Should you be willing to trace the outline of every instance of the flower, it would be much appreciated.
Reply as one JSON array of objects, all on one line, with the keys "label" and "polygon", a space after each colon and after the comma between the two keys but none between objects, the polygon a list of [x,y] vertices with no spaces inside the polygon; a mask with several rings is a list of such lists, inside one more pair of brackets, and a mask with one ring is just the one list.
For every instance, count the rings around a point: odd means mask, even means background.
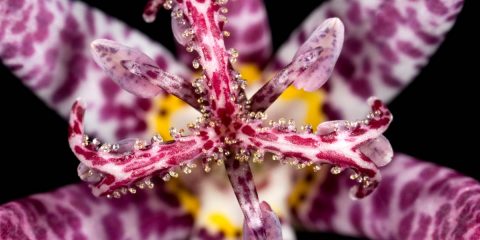
[{"label": "flower", "polygon": [[[55,231],[53,232],[59,236],[63,236],[60,234],[65,234],[65,230],[62,230],[62,224],[58,223],[58,216],[63,216],[61,217],[67,216],[69,220],[68,222],[69,222],[71,226],[78,226],[79,222],[76,218],[75,214],[70,214],[71,208],[68,204],[64,206],[58,205],[60,203],[54,203],[56,201],[51,201],[55,204],[44,206],[43,211],[41,207],[46,204],[44,202],[42,206],[42,204],[43,203],[37,204],[37,203],[42,201],[33,199],[28,201],[24,201],[23,203],[19,203],[21,207],[22,206],[21,204],[28,206],[25,208],[17,208],[16,209],[17,205],[13,204],[8,205],[7,208],[8,210],[8,207],[12,207],[13,211],[2,212],[7,214],[12,212],[16,212],[13,210],[17,209],[21,209],[20,212],[25,211],[27,214],[28,208],[31,206],[36,206],[35,210],[32,210],[32,216],[36,216],[36,212],[46,212],[51,213],[48,216],[48,226],[56,226],[58,225],[58,228],[53,227],[51,228]],[[147,235],[144,236],[149,236],[155,227],[155,226],[150,225],[153,224],[160,224],[158,222],[160,222],[166,223],[170,219],[177,219],[174,217],[177,217],[174,213],[169,215],[173,218],[167,217],[165,218],[167,219],[154,219],[159,217],[161,215],[157,214],[156,213],[155,215],[156,211],[144,210],[141,211],[145,213],[145,219],[150,219],[150,221],[156,220],[159,221],[156,223],[147,222],[150,223],[151,224],[142,224],[140,225],[148,230],[146,230],[141,234],[147,234]],[[95,218],[103,219],[96,222],[103,222],[107,229],[109,228],[108,225],[111,229],[115,225],[119,225],[119,223],[114,221],[123,218],[120,216],[126,216],[121,214],[126,214],[125,212],[121,213],[120,214],[120,210],[119,210],[114,214],[109,214],[108,217],[104,214],[92,214],[88,215],[91,216]],[[44,223],[40,223],[36,229],[40,231],[35,232],[36,234],[40,234],[39,236],[41,236],[41,234],[51,234],[52,233],[47,231],[46,232],[45,227],[46,226],[40,225]],[[395,190],[396,190],[401,188],[396,188],[402,186],[403,186],[400,180],[394,180],[399,178],[397,174],[396,176],[394,172],[393,174],[394,179],[393,182],[399,184],[393,184]],[[71,192],[78,193],[78,189],[64,189],[63,191],[64,195],[68,195],[67,196],[66,198],[70,199],[70,191]],[[122,236],[122,234],[125,234],[120,230],[114,231],[112,230],[112,236]],[[417,219],[418,218],[422,219],[423,215],[422,214],[418,214],[418,216],[416,212],[415,213],[411,218],[413,219]],[[96,200],[95,202],[99,204],[104,204],[103,207],[106,208],[107,204],[104,203],[103,200]],[[159,201],[159,204],[171,206],[176,204],[161,204],[165,201]],[[407,166],[400,165],[395,169],[407,168],[405,167]],[[361,219],[362,215],[364,217],[368,214],[365,213],[361,214],[357,214]],[[160,195],[162,194],[163,188],[161,185],[158,191],[160,191]],[[183,221],[187,223],[184,225],[188,225],[188,217]],[[58,194],[60,199],[61,197],[62,189]],[[317,222],[316,224],[320,224],[316,227],[322,227],[321,223]],[[159,209],[155,210],[160,210],[160,209],[165,210],[165,206],[163,206]],[[334,197],[333,196],[337,197],[339,195],[332,194],[330,196]],[[51,210],[49,209],[55,209],[55,213],[49,211]],[[449,214],[453,214],[453,210],[449,210]],[[315,227],[315,223],[314,223],[309,227]],[[423,168],[422,164],[417,165],[421,168]],[[331,227],[338,230],[339,229],[334,227],[336,226],[329,226]],[[351,207],[353,208],[351,209],[359,209],[358,205],[356,208]],[[430,214],[432,213],[427,211],[426,215]],[[175,212],[175,210],[171,210],[173,211],[169,211],[170,213]],[[130,209],[131,211],[131,205],[127,205]],[[372,222],[373,223],[375,223],[375,217]],[[360,210],[361,211],[367,212],[367,210]],[[380,236],[378,235],[368,235],[371,236]],[[378,234],[376,233],[367,233],[370,234]],[[147,194],[151,194],[151,192],[147,192]],[[86,200],[84,201],[88,202],[91,200]],[[363,204],[364,202],[360,203],[360,202],[357,204]],[[362,229],[362,225],[358,228]],[[79,230],[79,234],[83,233]],[[70,231],[67,231],[68,234],[70,234]],[[344,189],[340,187],[339,187],[338,189]],[[69,194],[65,194],[65,192],[68,192]],[[309,211],[311,212],[315,212],[313,208],[313,211]],[[367,208],[360,208],[363,209],[369,209]],[[80,223],[84,222],[85,221],[80,221]],[[398,158],[402,160],[402,157]],[[462,184],[461,184],[461,186],[466,186]],[[145,193],[141,193],[142,196]],[[128,202],[128,199],[124,201]],[[119,214],[116,217],[115,214]],[[16,219],[14,218],[10,218],[14,220]],[[122,206],[120,206],[121,209],[123,207]],[[40,229],[45,229],[42,231]],[[403,160],[406,161],[410,161],[408,160]],[[172,221],[172,222],[176,222],[177,221]],[[407,171],[404,172],[408,172],[408,168]],[[427,176],[431,176],[429,175],[427,174]],[[125,208],[125,204],[123,206]],[[106,211],[108,212],[108,208]],[[89,212],[87,211],[85,210],[85,212]],[[338,216],[339,218],[342,216]],[[308,219],[306,220],[310,220],[312,219]],[[348,64],[344,64],[347,65],[348,67]],[[356,211],[357,213],[359,210]],[[242,53],[242,51],[239,52]],[[474,194],[473,197],[475,197]],[[121,132],[123,131],[118,131]],[[463,177],[462,180],[463,182]],[[77,205],[72,205],[75,206]],[[140,209],[142,208],[137,208]],[[44,210],[47,209],[49,210]],[[84,214],[87,215],[89,214]],[[330,221],[333,222],[335,221]],[[180,227],[182,226],[181,224]]]}]

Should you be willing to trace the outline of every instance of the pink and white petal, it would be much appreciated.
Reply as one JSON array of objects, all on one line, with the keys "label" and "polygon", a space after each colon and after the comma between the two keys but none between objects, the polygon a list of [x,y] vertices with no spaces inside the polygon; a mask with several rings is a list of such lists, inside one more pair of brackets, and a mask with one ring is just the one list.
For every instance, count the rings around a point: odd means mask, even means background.
[{"label": "pink and white petal", "polygon": [[148,131],[145,120],[147,112],[152,106],[151,100],[139,99],[126,92],[120,90],[91,59],[90,50],[90,42],[99,38],[106,38],[118,41],[141,50],[148,51],[162,69],[181,76],[190,76],[189,70],[175,63],[172,56],[166,49],[150,40],[138,31],[130,29],[124,24],[78,1],[44,1],[24,0],[26,1],[1,1],[0,6],[0,58],[4,64],[45,102],[62,116],[66,118],[72,103],[78,97],[83,97],[90,107],[91,113],[88,118],[89,132],[94,133],[108,140],[120,139],[131,135],[140,136]]},{"label": "pink and white petal", "polygon": [[[239,54],[238,61],[241,63],[252,63],[262,67],[266,64],[272,53],[271,35],[266,10],[262,0],[234,0],[227,3],[221,11],[227,21],[221,23],[221,29],[229,32],[229,36],[225,38],[225,45],[227,49],[233,48],[237,50]],[[181,45],[177,49],[180,59],[187,65],[191,65],[194,56],[186,51],[184,45],[184,40],[180,40]],[[172,24],[177,41],[186,28],[173,23]]]},{"label": "pink and white petal", "polygon": [[328,176],[325,180],[314,186],[316,190],[308,193],[299,207],[294,209],[295,214],[300,224],[310,230],[331,231],[345,235],[367,237],[373,239],[478,239],[480,235],[480,223],[478,217],[480,213],[480,185],[476,180],[462,175],[450,169],[426,162],[421,161],[405,155],[397,154],[391,164],[382,169],[383,181],[372,195],[359,201],[350,200],[348,188],[351,184],[347,176],[335,177]]},{"label": "pink and white petal", "polygon": [[377,186],[381,179],[378,167],[386,164],[391,160],[386,158],[390,148],[388,141],[381,140],[376,143],[375,139],[380,138],[392,121],[392,115],[379,99],[369,98],[369,104],[373,112],[368,115],[367,119],[353,122],[345,121],[336,121],[332,124],[328,122],[319,125],[320,131],[315,134],[308,132],[297,132],[293,125],[279,122],[272,124],[272,128],[262,128],[254,129],[249,126],[241,128],[242,133],[238,138],[249,148],[257,149],[263,152],[270,152],[274,154],[284,162],[300,168],[314,164],[317,170],[324,164],[332,165],[331,172],[337,174],[348,168],[353,169],[355,178],[360,181],[352,189],[352,198],[362,198],[370,194]]},{"label": "pink and white petal", "polygon": [[239,53],[238,60],[242,63],[253,63],[260,67],[265,65],[267,61],[271,56],[272,50],[271,36],[266,9],[262,0],[239,0],[235,1],[229,1],[226,6],[229,12],[225,14],[228,21],[224,26],[224,29],[230,33],[230,36],[225,39],[225,44],[227,48],[235,48]]},{"label": "pink and white petal", "polygon": [[326,20],[320,24],[310,36],[302,45],[298,50],[290,63],[286,67],[282,69],[256,93],[252,96],[251,101],[252,111],[265,111],[284,91],[288,87],[292,84],[298,89],[303,89],[310,92],[319,89],[330,77],[342,49],[344,36],[344,27],[341,21],[337,18],[332,18]]},{"label": "pink and white petal", "polygon": [[38,194],[0,206],[0,238],[6,240],[29,239],[46,240],[83,239],[186,239],[190,235],[193,224],[193,217],[184,210],[175,195],[170,194],[162,183],[152,191],[144,191],[115,200],[101,199],[92,196],[86,184],[77,184],[64,187],[49,193]]},{"label": "pink and white petal", "polygon": [[330,119],[346,118],[351,119],[356,118],[369,111],[362,103],[368,97],[374,95],[387,102],[397,95],[399,91],[409,83],[428,62],[429,58],[443,41],[445,35],[455,22],[455,18],[463,4],[463,0],[440,0],[396,1],[376,0],[372,1],[350,0],[333,0],[319,6],[292,35],[286,43],[282,46],[271,65],[271,70],[278,70],[289,63],[295,52],[315,28],[319,22],[331,17],[338,17],[343,21],[346,27],[344,47],[327,88],[328,95],[324,107]]},{"label": "pink and white petal", "polygon": [[166,181],[172,177],[177,177],[179,171],[191,171],[197,160],[201,160],[211,153],[213,144],[212,138],[213,130],[209,131],[201,130],[191,136],[172,136],[176,140],[165,142],[158,136],[154,137],[150,142],[139,140],[134,143],[134,147],[126,152],[119,152],[120,146],[115,144],[105,143],[101,144],[98,139],[91,140],[84,134],[83,125],[83,120],[85,113],[85,105],[77,100],[72,107],[69,125],[69,144],[73,152],[83,165],[79,167],[80,178],[91,183],[93,195],[119,198],[129,192],[134,192],[138,189],[154,188],[153,179],[161,177]]},{"label": "pink and white petal", "polygon": [[105,72],[105,73],[123,89],[141,98],[152,98],[164,92],[171,94],[181,99],[195,108],[199,110],[199,104],[196,97],[190,82],[178,76],[162,70],[156,63],[156,62],[144,53],[136,49],[131,48],[111,40],[103,39],[98,39],[92,42],[92,54],[95,61]]}]

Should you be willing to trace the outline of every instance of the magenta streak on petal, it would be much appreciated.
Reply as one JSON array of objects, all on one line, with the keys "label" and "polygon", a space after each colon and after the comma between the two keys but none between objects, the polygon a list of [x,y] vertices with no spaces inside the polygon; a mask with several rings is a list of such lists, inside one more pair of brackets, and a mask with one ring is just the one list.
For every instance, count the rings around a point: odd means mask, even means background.
[{"label": "magenta streak on petal", "polygon": [[292,62],[279,72],[256,93],[251,97],[252,107],[252,111],[265,111],[280,95],[285,89],[293,83],[296,88],[302,88],[308,91],[313,91],[319,89],[329,78],[333,70],[343,45],[344,26],[339,19],[333,18],[327,20],[317,27],[306,42],[302,45],[293,58]]},{"label": "magenta streak on petal", "polygon": [[[91,195],[88,188],[85,184],[77,184],[64,187],[49,193],[38,194],[0,206],[0,239],[6,240],[31,239],[43,240],[68,239],[163,239],[167,238],[184,239],[188,238],[193,224],[193,217],[184,211],[180,205],[176,196],[167,192],[163,184],[158,185],[155,191],[145,191],[114,201],[96,198]],[[155,229],[146,231],[147,226],[151,226]]]},{"label": "magenta streak on petal", "polygon": [[152,98],[164,91],[178,97],[195,108],[200,108],[190,83],[180,77],[161,70],[154,60],[150,58],[138,50],[127,47],[110,40],[99,39],[92,42],[92,53],[97,64],[117,83],[125,90],[137,96],[144,98]]},{"label": "magenta streak on petal", "polygon": [[117,150],[112,150],[104,151],[101,147],[97,148],[94,144],[85,144],[83,128],[83,116],[85,113],[85,108],[83,104],[77,101],[73,106],[70,119],[69,136],[69,141],[71,149],[84,166],[93,170],[95,174],[103,174],[103,179],[96,181],[92,187],[93,192],[96,196],[112,194],[114,190],[125,188],[135,187],[138,180],[144,179],[149,181],[153,175],[166,174],[171,170],[176,170],[186,164],[193,161],[204,157],[207,152],[203,152],[204,139],[211,137],[212,132],[199,132],[199,136],[183,137],[176,139],[176,141],[163,143],[154,141],[138,149],[134,148],[127,152],[114,152]]},{"label": "magenta streak on petal", "polygon": [[191,43],[194,49],[200,57],[198,61],[199,66],[203,68],[206,80],[205,88],[210,96],[208,99],[209,106],[213,114],[221,119],[230,118],[230,115],[237,111],[236,106],[230,97],[235,95],[231,86],[233,80],[231,74],[229,62],[227,53],[225,49],[222,32],[220,26],[219,6],[215,4],[212,0],[206,0],[202,2],[187,0],[178,3],[178,7],[184,12],[185,19],[193,30],[195,35]]},{"label": "magenta streak on petal", "polygon": [[[238,137],[244,142],[254,147],[277,154],[285,158],[294,158],[297,164],[317,164],[326,163],[331,164],[342,169],[351,168],[360,174],[369,178],[369,180],[360,185],[353,188],[352,193],[354,197],[361,198],[371,193],[381,179],[378,169],[378,167],[383,166],[390,162],[392,156],[390,144],[384,140],[382,134],[388,127],[392,119],[392,115],[384,105],[377,99],[371,98],[369,102],[372,108],[372,112],[367,119],[352,123],[339,121],[323,123],[318,126],[319,131],[315,134],[307,133],[296,133],[280,127],[276,129],[255,131],[251,127],[247,126],[243,128],[243,136]],[[382,139],[377,142],[376,139]]]},{"label": "magenta streak on petal", "polygon": [[[146,128],[135,127],[145,125],[147,111],[137,107],[138,98],[124,91],[120,91],[112,98],[106,97],[119,90],[117,86],[106,92],[100,90],[106,74],[91,60],[90,47],[91,41],[100,38],[106,38],[118,41],[141,50],[147,50],[153,59],[162,58],[165,64],[159,67],[175,75],[190,76],[190,72],[187,68],[177,65],[172,56],[165,48],[153,42],[136,30],[129,30],[127,26],[113,18],[107,16],[101,12],[90,8],[80,1],[64,1],[59,0],[45,1],[25,0],[21,1],[0,1],[0,60],[45,102],[62,116],[67,118],[71,105],[77,97],[82,97],[88,105],[90,114],[85,121],[89,127],[88,131],[93,132],[104,139],[112,141],[117,139],[116,133],[123,129],[124,135],[140,137],[147,133]],[[122,109],[129,109],[133,113],[127,117],[122,115]],[[109,110],[109,118],[103,118],[105,109]],[[21,24],[27,26],[22,29]],[[126,31],[131,33],[125,36]]]},{"label": "magenta streak on petal", "polygon": [[[393,118],[382,102],[374,98],[368,99],[373,111],[366,119],[354,122],[343,122],[332,127],[321,126],[319,134],[297,133],[290,129],[262,127],[262,113],[249,112],[246,100],[238,100],[243,92],[242,82],[229,62],[220,27],[219,18],[221,3],[206,0],[172,2],[173,21],[185,21],[187,34],[175,34],[180,43],[193,48],[200,58],[194,65],[202,66],[204,76],[192,82],[191,88],[198,96],[199,108],[203,115],[197,122],[188,125],[191,135],[184,136],[183,132],[172,129],[171,134],[175,140],[163,143],[154,137],[150,143],[138,140],[130,151],[125,151],[125,144],[102,144],[85,136],[83,130],[84,104],[77,102],[73,105],[70,118],[69,137],[70,147],[82,164],[79,168],[80,177],[91,184],[94,194],[117,198],[130,192],[135,192],[137,188],[153,187],[152,178],[159,175],[166,181],[178,175],[179,170],[187,174],[198,164],[209,170],[212,163],[225,164],[230,181],[244,214],[247,232],[246,236],[255,239],[277,239],[281,237],[279,221],[266,204],[259,203],[248,161],[262,161],[265,152],[270,152],[294,159],[298,164],[319,163],[324,162],[335,164],[337,168],[352,167],[362,175],[362,185],[354,189],[354,195],[359,198],[368,195],[377,185],[380,179],[376,164],[383,165],[388,164],[391,150],[388,142],[380,137]],[[153,61],[140,52],[105,40],[93,43],[96,60],[109,75],[127,90],[143,96],[156,96],[159,86],[182,99],[189,99],[191,91],[185,89],[180,91],[167,85],[184,81],[168,73],[161,74]],[[300,51],[293,64],[298,71],[296,77],[306,77],[313,73],[319,77],[320,83],[307,82],[302,87],[309,89],[318,88],[327,78],[342,43],[342,26],[339,20],[333,19],[324,24],[325,29],[315,33]],[[320,73],[314,72],[317,66],[309,61],[322,58],[321,53],[330,53],[324,56],[328,66],[322,67]],[[333,37],[330,43],[334,46],[318,44],[328,37],[329,31]],[[106,227],[114,225],[115,221],[104,219]],[[158,82],[165,77],[169,84]]]},{"label": "magenta streak on petal", "polygon": [[[463,176],[450,169],[418,160],[402,154],[396,154],[393,163],[382,169],[383,181],[371,196],[360,201],[347,201],[348,189],[352,184],[345,176],[329,178],[310,193],[309,200],[297,209],[297,216],[302,225],[312,230],[333,231],[343,235],[358,236],[374,239],[466,239],[471,240],[478,239],[480,224],[478,217],[480,213],[480,184],[472,178]],[[319,218],[327,210],[316,207],[319,202],[330,205],[332,213],[329,218]],[[327,186],[335,186],[338,191],[332,192],[326,190]]]},{"label": "magenta streak on petal", "polygon": [[[382,100],[388,102],[412,80],[426,64],[429,58],[436,50],[453,24],[456,16],[461,9],[463,0],[434,0],[400,1],[374,0],[369,1],[357,0],[331,0],[318,7],[291,36],[287,42],[282,46],[270,66],[270,70],[277,71],[288,64],[294,55],[295,51],[302,45],[304,37],[313,32],[318,23],[328,18],[337,17],[343,21],[346,27],[344,50],[341,54],[328,85],[326,101],[324,107],[330,120],[341,118],[356,119],[369,110],[362,105],[365,99],[372,95],[377,96]],[[272,72],[266,71],[265,76],[269,76]]]}]

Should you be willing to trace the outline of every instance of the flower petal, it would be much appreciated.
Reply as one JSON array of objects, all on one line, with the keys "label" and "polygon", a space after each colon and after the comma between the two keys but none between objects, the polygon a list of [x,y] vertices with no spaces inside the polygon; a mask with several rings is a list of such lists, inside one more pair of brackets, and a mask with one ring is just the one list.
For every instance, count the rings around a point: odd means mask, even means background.
[{"label": "flower petal", "polygon": [[225,7],[230,11],[226,14],[228,22],[225,24],[224,29],[230,33],[230,36],[225,39],[225,44],[227,48],[235,48],[239,53],[238,60],[242,63],[253,63],[259,66],[264,66],[266,62],[271,56],[272,49],[270,29],[266,10],[262,0],[244,0],[240,1],[229,1]]},{"label": "flower petal", "polygon": [[440,0],[396,1],[376,0],[372,1],[352,0],[327,1],[316,9],[281,48],[275,58],[271,69],[276,71],[287,65],[304,40],[315,28],[319,22],[331,17],[339,17],[344,23],[346,27],[345,38],[345,45],[327,88],[328,96],[324,107],[329,109],[327,113],[331,119],[357,118],[368,111],[362,104],[365,99],[374,95],[385,101],[389,101],[416,76],[422,67],[426,65],[430,56],[434,53],[453,24],[456,16],[461,9],[463,0]]},{"label": "flower petal", "polygon": [[138,136],[147,131],[146,125],[147,113],[152,105],[150,100],[139,99],[119,89],[91,60],[90,49],[90,42],[99,38],[105,38],[112,39],[142,50],[147,50],[163,70],[182,76],[187,76],[191,73],[187,69],[176,64],[171,54],[163,47],[151,41],[138,31],[130,29],[124,24],[112,18],[97,10],[90,8],[80,1],[65,1],[59,0],[47,1],[24,0],[26,1],[0,1],[0,58],[5,65],[44,101],[66,119],[71,105],[77,97],[81,96],[90,105],[91,113],[86,120],[89,126],[89,132],[93,132],[108,140],[117,140],[130,134]]},{"label": "flower petal", "polygon": [[134,148],[127,152],[119,152],[119,147],[115,147],[116,144],[105,143],[101,145],[97,139],[94,139],[90,142],[83,131],[83,118],[85,111],[85,105],[77,101],[73,106],[70,120],[69,133],[69,141],[72,151],[85,167],[90,168],[86,171],[80,171],[80,177],[85,180],[95,179],[99,181],[92,183],[92,188],[94,195],[98,196],[102,195],[118,198],[130,192],[136,192],[136,188],[153,188],[152,178],[160,176],[166,181],[172,177],[178,177],[177,171],[183,171],[190,174],[192,168],[196,167],[195,161],[203,158],[210,153],[213,143],[210,139],[212,132],[200,131],[196,135],[183,137],[176,137],[175,141],[164,142],[160,137],[152,138],[151,143],[140,140],[136,143]]},{"label": "flower petal", "polygon": [[342,22],[336,18],[326,20],[313,32],[309,38],[298,50],[290,64],[280,71],[256,93],[251,97],[251,106],[253,111],[264,111],[283,93],[285,89],[293,83],[296,88],[302,88],[308,91],[314,91],[321,87],[329,78],[332,72],[334,66],[342,49],[344,29]]},{"label": "flower petal", "polygon": [[195,108],[200,108],[190,83],[184,79],[173,74],[161,70],[154,60],[150,58],[145,54],[138,50],[127,47],[114,41],[103,39],[97,39],[91,43],[93,56],[98,65],[122,88],[131,93],[139,97],[146,98],[151,98],[165,91],[183,100]]},{"label": "flower petal", "polygon": [[376,162],[379,162],[381,166],[385,165],[390,159],[384,159],[386,149],[391,149],[388,142],[381,140],[377,142],[373,139],[382,138],[383,133],[388,127],[392,119],[392,115],[379,99],[370,98],[369,103],[372,109],[372,113],[368,114],[366,119],[353,122],[345,121],[336,121],[332,124],[327,122],[319,125],[320,131],[313,135],[310,131],[300,133],[296,131],[294,123],[285,123],[284,119],[272,123],[273,127],[269,129],[254,129],[249,126],[241,128],[242,134],[239,138],[249,147],[260,149],[265,152],[276,154],[276,158],[283,162],[292,164],[300,168],[314,164],[317,171],[321,168],[321,164],[333,164],[331,170],[333,174],[338,174],[347,168],[351,168],[360,184],[352,187],[352,197],[357,198],[365,197],[375,189],[381,178]]},{"label": "flower petal", "polygon": [[252,239],[266,239],[266,235],[267,223],[263,221],[262,212],[255,185],[250,167],[248,162],[242,161],[242,162],[231,157],[225,161],[225,167],[234,192],[236,196],[241,209],[245,218],[244,229],[244,239],[248,239],[248,237]]},{"label": "flower petal", "polygon": [[296,216],[302,225],[312,230],[333,231],[343,235],[360,236],[376,239],[476,239],[480,236],[480,223],[478,219],[480,212],[480,184],[472,178],[463,176],[453,170],[430,163],[424,162],[402,154],[397,154],[391,164],[382,169],[383,181],[371,196],[360,201],[353,201],[348,198],[348,187],[351,185],[346,176],[332,178],[328,177],[316,186],[316,190],[308,193],[303,204],[295,209]]},{"label": "flower petal", "polygon": [[[241,63],[252,63],[263,67],[271,56],[272,48],[271,37],[266,10],[262,0],[243,0],[241,1],[229,1],[220,11],[223,17],[221,17],[221,29],[227,32],[228,37],[225,37],[225,46],[229,49],[234,48],[239,54],[237,60]],[[180,38],[187,29],[184,24],[179,25],[173,21],[172,23],[173,31],[177,40],[183,47],[186,42]],[[177,51],[180,59],[189,66],[193,59],[192,55],[182,47],[179,47]]]},{"label": "flower petal", "polygon": [[34,195],[20,200],[11,202],[0,206],[0,238],[5,240],[16,239],[60,239],[184,239],[188,238],[193,224],[193,217],[182,209],[177,198],[166,190],[163,184],[151,191],[145,191],[119,199],[112,200],[95,198],[90,193],[88,187],[84,184],[77,184],[64,187],[53,192]]},{"label": "flower petal", "polygon": [[[205,0],[200,2],[191,0],[176,1],[174,8],[177,12],[181,10],[181,14],[173,14],[171,19],[187,25],[194,37],[186,44],[191,46],[191,50],[198,54],[198,58],[193,60],[192,65],[196,68],[203,68],[202,82],[205,80],[202,86],[207,92],[208,109],[212,115],[221,120],[222,124],[227,124],[232,121],[232,116],[236,114],[239,110],[239,101],[244,101],[244,97],[243,89],[238,87],[238,81],[236,72],[232,69],[231,64],[236,57],[234,52],[225,50],[224,37],[226,34],[222,31],[223,23],[222,25],[221,5],[226,3],[226,1]],[[190,33],[181,37],[190,38]]]}]

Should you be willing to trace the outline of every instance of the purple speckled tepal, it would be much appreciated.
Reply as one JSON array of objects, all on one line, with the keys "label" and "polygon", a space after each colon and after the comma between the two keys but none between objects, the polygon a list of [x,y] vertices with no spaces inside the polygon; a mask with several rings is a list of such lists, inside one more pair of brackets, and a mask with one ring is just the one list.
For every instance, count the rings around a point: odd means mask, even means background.
[{"label": "purple speckled tepal", "polygon": [[[352,195],[361,198],[371,193],[381,179],[376,165],[382,166],[390,161],[393,153],[387,140],[376,141],[387,128],[392,118],[391,114],[379,100],[374,98],[368,99],[372,109],[364,120],[324,122],[315,134],[309,128],[298,132],[294,124],[282,121],[266,126],[261,122],[265,117],[264,111],[253,111],[259,103],[265,110],[277,97],[267,97],[267,103],[261,98],[246,99],[244,81],[230,63],[238,58],[225,48],[223,38],[225,34],[222,23],[221,4],[209,1],[201,2],[187,1],[172,3],[174,27],[174,32],[183,29],[182,34],[176,33],[179,44],[189,47],[197,56],[192,62],[193,68],[202,68],[204,74],[193,81],[193,85],[183,84],[184,80],[169,73],[160,72],[154,61],[138,51],[107,40],[96,40],[92,45],[95,60],[121,87],[138,96],[151,97],[164,90],[186,101],[191,99],[192,93],[197,95],[193,105],[203,114],[197,122],[188,125],[191,133],[185,134],[183,130],[170,129],[173,141],[164,142],[157,135],[150,142],[138,140],[133,149],[126,152],[118,151],[117,145],[92,141],[83,133],[83,121],[86,105],[77,101],[72,108],[70,120],[69,139],[72,150],[88,170],[89,175],[98,176],[91,186],[95,195],[118,198],[143,186],[154,187],[151,178],[160,176],[165,181],[177,176],[180,171],[187,173],[199,165],[208,170],[211,164],[224,164],[234,191],[245,217],[245,225],[250,237],[261,239],[271,238],[272,233],[277,238],[281,237],[279,224],[272,225],[279,220],[266,221],[273,216],[261,210],[248,160],[262,161],[265,153],[272,153],[283,162],[295,158],[295,165],[314,165],[317,169],[322,164],[332,164],[332,173],[338,173],[350,167],[361,180],[352,190]],[[281,72],[281,81],[276,78],[271,82],[281,82],[268,87],[275,90],[277,96],[286,89],[290,82],[309,90],[317,90],[328,78],[339,55],[343,40],[343,25],[339,19],[327,19],[298,51],[291,65]]]},{"label": "purple speckled tepal", "polygon": [[[115,20],[78,2],[13,0],[0,3],[0,59],[45,102],[66,118],[72,102],[69,124],[69,144],[80,161],[77,174],[90,185],[93,195],[106,197],[94,198],[84,185],[69,186],[48,194],[40,194],[0,206],[0,239],[228,239],[227,235],[196,225],[197,219],[182,206],[182,197],[171,193],[166,182],[192,172],[197,167],[209,172],[216,166],[223,166],[244,217],[243,239],[283,239],[285,226],[295,223],[304,228],[379,239],[476,239],[480,238],[479,213],[479,183],[445,168],[425,163],[400,154],[395,156],[389,142],[383,135],[392,120],[392,115],[382,101],[389,101],[415,76],[441,42],[462,6],[460,0],[389,1],[329,1],[316,10],[280,50],[271,63],[266,64],[271,52],[269,29],[262,1],[186,0],[149,0],[144,12],[144,20],[151,22],[160,8],[172,10],[172,29],[180,51],[180,58],[188,67],[177,64],[166,50]],[[251,163],[261,163],[265,158],[279,161],[265,164],[260,174],[273,176],[278,168],[267,169],[277,163],[313,170],[325,179],[313,185],[300,204],[288,215],[278,215],[270,202],[261,201],[257,193],[275,187],[276,181],[255,185]],[[322,122],[314,130],[308,124],[297,130],[295,121],[283,119],[267,122],[265,112],[290,85],[308,91],[318,91],[323,85],[326,92],[324,111],[332,121]],[[146,98],[166,94],[174,95],[200,112],[201,117],[187,125],[187,130],[171,128],[172,141],[165,141],[157,134],[147,141],[123,137],[144,137],[148,133],[145,121],[152,102]],[[246,81],[234,66],[239,62],[268,66],[264,74],[274,76],[249,99],[246,94]],[[102,141],[85,134],[97,135]],[[335,120],[341,117],[353,120]]]}]

